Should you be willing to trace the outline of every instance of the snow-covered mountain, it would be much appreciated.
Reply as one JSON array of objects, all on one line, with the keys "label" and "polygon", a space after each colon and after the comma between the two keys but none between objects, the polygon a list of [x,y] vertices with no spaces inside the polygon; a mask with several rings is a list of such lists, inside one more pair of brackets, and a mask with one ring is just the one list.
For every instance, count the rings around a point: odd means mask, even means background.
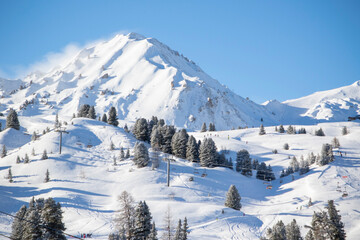
[{"label": "snow-covered mountain", "polygon": [[99,115],[107,112],[112,105],[118,109],[119,118],[133,121],[140,117],[151,118],[151,116],[158,116],[177,126],[192,129],[199,129],[203,122],[213,122],[218,129],[228,129],[240,126],[259,126],[262,118],[265,125],[275,124],[276,120],[272,114],[267,111],[265,107],[237,95],[201,70],[195,63],[153,38],[146,38],[138,34],[132,33],[127,35],[117,35],[110,40],[86,48],[79,52],[65,67],[51,71],[45,74],[32,74],[24,79],[26,88],[1,100],[2,110],[12,107],[18,109],[23,106],[25,100],[30,101],[34,99],[34,105],[29,108],[22,108],[20,115],[29,115],[27,111],[34,112],[34,107],[39,112],[49,110],[53,114],[58,111],[59,115],[71,117],[79,108],[83,104],[95,105],[96,111]]},{"label": "snow-covered mountain", "polygon": [[275,113],[278,117],[280,122],[285,124],[310,123],[330,121],[334,122],[339,121],[346,121],[349,116],[357,116],[360,112],[360,81],[357,81],[351,85],[325,91],[316,92],[310,95],[301,98],[289,100],[282,103],[275,100],[269,101],[263,104],[267,107],[268,110]]}]

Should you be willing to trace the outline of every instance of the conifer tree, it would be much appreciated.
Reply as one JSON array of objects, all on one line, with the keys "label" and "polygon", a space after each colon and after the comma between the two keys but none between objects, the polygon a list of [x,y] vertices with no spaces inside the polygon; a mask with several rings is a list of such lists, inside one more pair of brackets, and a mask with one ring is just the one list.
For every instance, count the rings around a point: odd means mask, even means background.
[{"label": "conifer tree", "polygon": [[209,131],[216,131],[215,128],[215,124],[214,123],[210,123],[209,126]]},{"label": "conifer tree", "polygon": [[290,163],[290,167],[291,167],[293,172],[298,172],[299,170],[299,162],[298,162],[296,157],[294,155]]},{"label": "conifer tree", "polygon": [[266,180],[267,168],[265,163],[263,161],[261,164],[260,162],[260,166],[259,164],[257,170],[256,178],[262,180]]},{"label": "conifer tree", "polygon": [[87,117],[91,119],[96,119],[96,114],[95,107],[93,106],[91,106],[88,113]]},{"label": "conifer tree", "polygon": [[301,175],[306,173],[309,172],[310,168],[309,170],[309,162],[304,160],[303,158],[301,161],[300,159],[300,163],[299,166],[300,164],[299,174]]},{"label": "conifer tree", "polygon": [[240,210],[241,208],[241,204],[240,202],[241,198],[239,193],[235,185],[231,185],[226,195],[226,197],[225,206],[236,210]]},{"label": "conifer tree", "polygon": [[286,142],[283,146],[284,150],[289,150],[289,144],[287,143]]},{"label": "conifer tree", "polygon": [[152,226],[150,233],[147,237],[146,240],[158,240],[157,236],[157,232],[155,224],[155,221],[154,223],[153,221]]},{"label": "conifer tree", "polygon": [[236,165],[236,170],[237,172],[241,172],[242,175],[248,176],[252,176],[252,169],[250,156],[248,151],[244,149],[237,152]]},{"label": "conifer tree", "polygon": [[32,148],[32,156],[36,156],[35,150],[36,149]]},{"label": "conifer tree", "polygon": [[342,129],[342,135],[347,135],[348,134],[348,130],[346,126],[345,125]]},{"label": "conifer tree", "polygon": [[62,212],[60,203],[56,203],[52,198],[49,198],[45,200],[44,205],[41,212],[41,218],[48,228],[44,228],[43,231],[42,237],[45,239],[67,240],[63,232],[65,229],[65,227],[62,221]]},{"label": "conifer tree", "polygon": [[301,234],[300,232],[300,228],[295,219],[292,219],[294,220],[285,227],[286,233],[286,240],[302,240]]},{"label": "conifer tree", "polygon": [[82,117],[87,118],[89,113],[90,107],[90,105],[88,104],[85,104],[81,105],[77,115],[78,117]]},{"label": "conifer tree", "polygon": [[41,159],[43,160],[48,159],[47,151],[45,150],[44,149]]},{"label": "conifer tree", "polygon": [[305,237],[305,240],[315,240],[313,233],[314,232],[310,229],[307,233]]},{"label": "conifer tree", "polygon": [[339,212],[336,208],[333,200],[329,200],[328,202],[328,206],[326,207],[328,211],[329,220],[329,224],[328,222],[331,238],[332,239],[341,240],[345,240],[346,236],[343,223],[341,220],[341,216],[337,213]]},{"label": "conifer tree", "polygon": [[144,143],[140,142],[138,142],[135,144],[134,151],[134,156],[133,160],[135,164],[138,168],[140,168],[144,167],[148,165],[149,157],[148,150]]},{"label": "conifer tree", "polygon": [[265,135],[266,133],[265,129],[264,128],[263,124],[260,125],[259,135]]},{"label": "conifer tree", "polygon": [[186,145],[186,159],[189,161],[193,162],[197,162],[199,159],[199,154],[197,145],[196,140],[192,135],[191,135],[188,140],[187,144]]},{"label": "conifer tree", "polygon": [[214,142],[211,138],[205,138],[200,147],[199,157],[200,159],[200,165],[203,167],[215,167],[217,163],[217,155],[216,146]]},{"label": "conifer tree", "polygon": [[131,150],[127,149],[125,157],[126,159],[130,158],[130,151]]},{"label": "conifer tree", "polygon": [[26,152],[24,159],[24,163],[29,163],[30,161],[28,154]]},{"label": "conifer tree", "polygon": [[339,148],[340,147],[340,143],[338,139],[335,137],[334,137],[332,141],[332,147],[335,148]]},{"label": "conifer tree", "polygon": [[317,159],[317,164],[321,166],[326,165],[330,163],[334,160],[334,158],[332,150],[332,146],[329,144],[323,144],[320,157],[321,158]]},{"label": "conifer tree", "polygon": [[125,153],[123,149],[123,147],[121,147],[120,150],[120,161],[124,160],[125,158]]},{"label": "conifer tree", "polygon": [[189,227],[187,222],[187,218],[185,216],[182,229],[182,239],[180,240],[187,240],[187,236]]},{"label": "conifer tree", "polygon": [[319,128],[321,129],[315,130],[315,136],[325,136],[325,134],[322,129],[323,128]]},{"label": "conifer tree", "polygon": [[[165,153],[172,154],[172,148],[171,144],[172,142],[172,138],[176,131],[174,126],[170,125],[168,125],[164,127],[163,141],[162,146],[162,151]],[[159,125],[161,121],[161,119],[160,118]]]},{"label": "conifer tree", "polygon": [[134,218],[134,239],[139,240],[146,240],[151,231],[151,223],[152,217],[148,207],[145,201],[144,202],[140,201],[135,211]]},{"label": "conifer tree", "polygon": [[108,117],[107,120],[108,124],[115,126],[118,126],[118,122],[117,113],[115,107],[111,107],[108,113]]},{"label": "conifer tree", "polygon": [[284,223],[280,220],[272,227],[271,231],[269,231],[267,235],[268,239],[273,240],[285,240],[286,238],[286,231]]},{"label": "conifer tree", "polygon": [[12,171],[11,170],[11,166],[8,171],[8,175],[7,178],[11,184],[13,182]]},{"label": "conifer tree", "polygon": [[154,149],[161,149],[163,140],[161,132],[161,127],[160,127],[156,125],[153,128],[151,135],[151,141],[150,139],[151,145],[151,147]]},{"label": "conifer tree", "polygon": [[107,115],[104,113],[102,117],[101,121],[107,123]]},{"label": "conifer tree", "polygon": [[6,128],[13,128],[17,130],[21,129],[20,128],[20,125],[16,111],[12,109],[10,109],[9,113],[6,120]]},{"label": "conifer tree", "polygon": [[186,157],[186,150],[187,142],[189,137],[186,130],[185,129],[181,129],[179,132],[175,133],[172,139],[172,151],[175,156],[181,158],[185,159]]},{"label": "conifer tree", "polygon": [[32,136],[31,139],[32,141],[36,141],[38,137],[37,136],[36,132],[34,131]]},{"label": "conifer tree", "polygon": [[120,232],[124,231],[126,236],[126,239],[133,239],[134,221],[135,210],[133,197],[127,191],[123,191],[119,197],[118,195],[118,200],[120,207],[120,208],[117,212],[115,220],[115,223],[118,231]]},{"label": "conifer tree", "polygon": [[16,162],[18,165],[21,161],[19,156],[17,156],[16,161]]},{"label": "conifer tree", "polygon": [[329,226],[328,224],[329,220],[327,215],[326,212],[322,211],[318,212],[314,212],[312,219],[311,225],[312,229],[311,229],[315,240],[319,239],[323,240],[327,239],[331,239]]},{"label": "conifer tree", "polygon": [[285,131],[285,130],[282,124],[279,126],[279,133],[284,133]]},{"label": "conifer tree", "polygon": [[50,176],[48,168],[45,175],[44,183],[45,182],[46,183],[50,181]]},{"label": "conifer tree", "polygon": [[133,129],[133,133],[136,139],[140,140],[141,141],[148,141],[149,139],[149,133],[148,126],[147,122],[145,118],[141,118],[137,119],[134,125]]},{"label": "conifer tree", "polygon": [[15,215],[16,216],[13,221],[11,228],[12,227],[11,239],[22,239],[24,232],[25,228],[24,230],[25,221],[24,220],[26,216],[27,210],[27,208],[24,204]]},{"label": "conifer tree", "polygon": [[182,227],[181,218],[180,220],[179,218],[178,223],[175,233],[174,238],[174,240],[182,240],[182,236],[183,230],[182,232]]},{"label": "conifer tree", "polygon": [[174,229],[173,224],[172,220],[173,222],[171,211],[169,205],[168,208],[166,212],[165,211],[164,222],[165,224],[164,228],[165,232],[163,232],[162,237],[161,239],[166,240],[173,240],[173,235],[174,235],[173,231]]},{"label": "conifer tree", "polygon": [[3,158],[7,156],[7,150],[5,145],[3,145],[2,148],[1,157]]},{"label": "conifer tree", "polygon": [[124,127],[124,131],[128,133],[129,133],[129,130],[127,124],[125,123]]},{"label": "conifer tree", "polygon": [[40,226],[41,222],[39,213],[36,209],[35,207],[32,207],[30,205],[26,215],[26,221],[24,221],[24,224],[23,229],[24,229],[22,239],[31,240],[43,239],[42,236],[42,232]]},{"label": "conifer tree", "polygon": [[202,125],[201,130],[201,132],[206,132],[207,130],[206,124],[205,121]]},{"label": "conifer tree", "polygon": [[112,152],[115,148],[115,146],[113,142],[111,140],[109,148]]}]

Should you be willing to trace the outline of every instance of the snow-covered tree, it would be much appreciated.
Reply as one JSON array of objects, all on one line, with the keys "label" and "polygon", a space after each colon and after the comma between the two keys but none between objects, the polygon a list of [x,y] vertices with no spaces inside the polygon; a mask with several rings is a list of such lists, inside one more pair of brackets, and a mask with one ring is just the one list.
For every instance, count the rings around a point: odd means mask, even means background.
[{"label": "snow-covered tree", "polygon": [[174,134],[173,138],[172,139],[172,151],[175,156],[181,158],[185,159],[186,157],[186,150],[187,142],[189,137],[186,130],[185,129],[181,129],[181,130]]},{"label": "snow-covered tree", "polygon": [[262,180],[266,180],[267,172],[267,168],[265,163],[263,162],[259,164],[257,170],[256,178]]},{"label": "snow-covered tree", "polygon": [[322,211],[318,212],[314,212],[312,219],[311,226],[312,227],[311,229],[315,240],[323,240],[332,239],[330,233],[329,224],[328,226],[329,220],[326,212]]},{"label": "snow-covered tree", "polygon": [[319,159],[317,159],[317,164],[321,166],[326,165],[334,161],[334,158],[332,150],[332,146],[329,144],[323,144],[322,147],[321,154]]},{"label": "snow-covered tree", "polygon": [[301,175],[306,173],[309,172],[310,168],[309,170],[309,162],[304,160],[305,159],[301,159],[299,165],[300,169],[299,167],[299,174]]},{"label": "snow-covered tree", "polygon": [[333,148],[339,148],[340,147],[340,143],[338,139],[335,137],[334,137],[332,141],[332,144],[331,144]]},{"label": "snow-covered tree", "polygon": [[26,216],[27,211],[27,207],[24,205],[23,205],[16,214],[11,227],[12,227],[12,231],[11,236],[12,239],[23,239],[24,229],[25,222],[24,220]]},{"label": "snow-covered tree", "polygon": [[102,117],[101,121],[107,123],[107,115],[104,113]]},{"label": "snow-covered tree", "polygon": [[284,133],[285,131],[285,130],[282,124],[279,126],[279,133]]},{"label": "snow-covered tree", "polygon": [[325,134],[323,130],[322,129],[321,127],[320,129],[316,130],[315,131],[315,136],[325,136]]},{"label": "snow-covered tree", "polygon": [[289,144],[287,143],[286,142],[283,146],[284,150],[289,150]]},{"label": "snow-covered tree", "polygon": [[7,150],[5,145],[5,143],[2,147],[1,157],[3,158],[7,156]]},{"label": "snow-covered tree", "polygon": [[191,135],[188,140],[188,141],[186,145],[186,159],[189,161],[193,162],[197,162],[199,160],[199,156],[198,147],[196,141],[196,139]]},{"label": "snow-covered tree", "polygon": [[161,131],[161,127],[156,125],[154,125],[151,135],[151,140],[150,138],[151,146],[154,149],[161,149],[163,140]]},{"label": "snow-covered tree", "polygon": [[21,239],[27,239],[34,240],[43,239],[42,236],[42,232],[40,226],[41,222],[39,212],[33,207],[29,207],[26,214],[26,221],[23,222],[23,234]]},{"label": "snow-covered tree", "polygon": [[162,240],[173,240],[174,232],[173,219],[170,207],[168,206],[166,213],[165,211],[164,222],[164,231],[161,237]]},{"label": "snow-covered tree", "polygon": [[152,225],[151,223],[152,217],[148,207],[145,201],[140,201],[135,211],[134,218],[134,239],[139,240],[146,240],[148,235],[150,234]]},{"label": "snow-covered tree", "polygon": [[[172,148],[171,144],[172,142],[172,138],[176,131],[175,127],[171,125],[165,125],[167,126],[163,126],[162,131],[163,139],[162,148],[161,150],[165,153],[172,154]],[[159,121],[159,126],[161,122],[161,118]]]},{"label": "snow-covered tree", "polygon": [[182,239],[180,240],[187,240],[187,236],[189,227],[187,222],[187,218],[185,217],[183,222],[182,233]]},{"label": "snow-covered tree", "polygon": [[148,150],[144,143],[140,142],[138,142],[135,144],[134,151],[134,156],[133,160],[135,164],[138,168],[144,167],[148,165],[149,157]]},{"label": "snow-covered tree", "polygon": [[294,127],[291,125],[289,125],[286,132],[288,133],[286,134],[295,134],[296,133]]},{"label": "snow-covered tree", "polygon": [[263,124],[261,124],[260,127],[259,131],[259,135],[265,135],[266,133],[265,129],[264,128]]},{"label": "snow-covered tree", "polygon": [[305,240],[315,240],[315,238],[313,234],[313,231],[310,229],[307,233],[305,237]]},{"label": "snow-covered tree", "polygon": [[123,149],[123,147],[121,147],[120,150],[120,156],[119,157],[120,161],[124,160],[125,158],[125,153]]},{"label": "snow-covered tree", "polygon": [[46,183],[50,181],[50,176],[48,168],[45,175],[44,183],[45,182]]},{"label": "snow-covered tree", "polygon": [[201,132],[206,132],[207,130],[206,124],[205,121],[202,125],[201,130]]},{"label": "snow-covered tree", "polygon": [[217,163],[217,155],[216,146],[214,142],[211,138],[205,138],[201,144],[200,149],[199,155],[200,161],[200,165],[203,167],[215,167]]},{"label": "snow-covered tree", "polygon": [[134,220],[135,210],[135,205],[133,197],[127,191],[123,191],[118,198],[118,202],[120,206],[119,210],[117,212],[116,216],[114,220],[116,227],[119,232],[125,231],[126,238],[129,239],[133,239]]},{"label": "snow-covered tree", "polygon": [[90,107],[90,105],[88,104],[85,104],[81,105],[77,115],[77,117],[82,117],[87,118],[89,113]]},{"label": "snow-covered tree", "polygon": [[6,119],[6,128],[13,128],[17,130],[21,129],[20,128],[20,125],[16,111],[12,109],[10,109],[9,113]]},{"label": "snow-covered tree", "polygon": [[335,240],[345,240],[346,236],[345,230],[344,229],[344,225],[342,221],[341,220],[341,216],[337,213],[339,212],[336,208],[333,200],[329,200],[328,202],[328,206],[325,208],[328,210],[329,224],[328,222],[331,238],[331,239]]},{"label": "snow-covered tree", "polygon": [[113,142],[111,140],[109,148],[111,151],[115,149],[115,146]]},{"label": "snow-covered tree", "polygon": [[240,195],[235,185],[231,185],[226,195],[226,197],[225,206],[236,210],[240,210],[242,206],[241,207],[241,202],[240,204],[241,199]]},{"label": "snow-covered tree", "polygon": [[181,219],[178,220],[178,225],[177,225],[174,237],[174,240],[182,240],[182,235],[183,231],[182,230],[182,226]]},{"label": "snow-covered tree", "polygon": [[345,125],[342,129],[342,135],[347,135],[348,134],[348,130],[346,126]]},{"label": "snow-covered tree", "polygon": [[96,114],[95,107],[93,106],[91,106],[88,113],[87,117],[91,119],[96,119]]},{"label": "snow-covered tree", "polygon": [[147,240],[158,240],[157,235],[157,230],[155,225],[155,221],[154,223],[153,221],[151,230],[150,232],[146,239]]},{"label": "snow-covered tree", "polygon": [[16,158],[16,162],[17,164],[21,163],[20,157],[18,155]]},{"label": "snow-covered tree", "polygon": [[286,240],[286,229],[284,223],[280,220],[271,228],[273,229],[268,229],[267,234],[267,238],[270,240]]},{"label": "snow-covered tree", "polygon": [[41,212],[41,218],[42,222],[44,222],[47,227],[43,229],[42,233],[43,239],[66,240],[66,238],[63,232],[65,229],[64,223],[62,221],[62,212],[60,203],[56,203],[52,198],[49,198],[45,200],[44,205]]},{"label": "snow-covered tree", "polygon": [[131,150],[127,149],[125,156],[126,159],[130,158],[130,151]]},{"label": "snow-covered tree", "polygon": [[115,107],[111,107],[108,113],[108,116],[107,120],[108,124],[115,126],[118,126],[118,122],[117,113]]},{"label": "snow-covered tree", "polygon": [[295,219],[293,219],[293,221],[287,225],[286,226],[285,228],[286,232],[286,240],[302,240],[301,231],[300,233],[300,228]]},{"label": "snow-covered tree", "polygon": [[43,160],[48,159],[47,151],[45,150],[44,149],[41,159]]},{"label": "snow-covered tree", "polygon": [[236,170],[237,172],[241,172],[242,175],[248,176],[252,176],[252,166],[250,157],[249,152],[245,149],[244,149],[237,152],[236,165]]},{"label": "snow-covered tree", "polygon": [[299,170],[299,162],[298,162],[296,157],[294,155],[292,159],[290,162],[290,167],[291,167],[293,172],[298,172]]},{"label": "snow-covered tree", "polygon": [[129,133],[129,130],[127,124],[125,123],[124,127],[124,131],[128,133]]},{"label": "snow-covered tree", "polygon": [[149,139],[149,135],[148,124],[145,118],[141,118],[137,119],[133,128],[133,133],[136,139],[140,140],[141,141],[148,141]]}]

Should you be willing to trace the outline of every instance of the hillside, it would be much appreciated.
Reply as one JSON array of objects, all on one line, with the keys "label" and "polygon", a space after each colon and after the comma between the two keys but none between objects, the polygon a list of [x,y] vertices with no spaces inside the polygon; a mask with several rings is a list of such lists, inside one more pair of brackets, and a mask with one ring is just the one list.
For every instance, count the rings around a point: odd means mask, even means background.
[{"label": "hillside", "polygon": [[[188,217],[190,229],[189,239],[256,239],[264,235],[265,229],[281,219],[287,224],[295,217],[301,226],[310,223],[313,211],[323,209],[329,199],[334,199],[344,222],[349,239],[356,239],[360,231],[360,216],[358,212],[360,190],[359,167],[359,143],[360,125],[356,123],[327,123],[316,126],[306,126],[308,134],[302,135],[279,134],[271,127],[266,128],[267,135],[258,136],[259,128],[212,132],[211,134],[219,149],[226,148],[230,152],[226,155],[234,160],[236,151],[245,148],[250,152],[251,156],[272,166],[277,178],[272,184],[274,189],[267,189],[263,182],[252,177],[248,178],[234,171],[223,168],[206,169],[178,158],[172,163],[170,188],[166,186],[166,164],[162,162],[159,169],[151,170],[151,166],[139,169],[129,160],[118,162],[117,166],[113,166],[113,156],[119,156],[119,147],[133,148],[135,139],[121,128],[111,126],[95,120],[79,118],[71,121],[66,127],[69,134],[64,134],[63,155],[58,155],[58,133],[51,131],[42,136],[37,141],[24,140],[21,147],[8,145],[8,156],[0,160],[0,175],[6,176],[10,166],[13,170],[14,184],[1,177],[0,200],[3,210],[7,212],[15,212],[23,204],[27,204],[31,197],[53,197],[62,204],[67,232],[76,235],[83,233],[93,233],[93,239],[107,239],[107,235],[114,230],[114,211],[118,209],[117,196],[125,190],[131,193],[137,201],[146,200],[160,233],[163,229],[163,216],[169,205],[175,222],[179,218]],[[288,156],[306,155],[310,152],[319,153],[323,143],[330,142],[335,135],[340,140],[341,150],[348,155],[341,157],[336,154],[336,160],[329,165],[321,167],[313,166],[310,172],[302,176],[294,174],[296,180],[292,181],[290,176],[284,178],[282,183],[279,182],[279,171],[289,164]],[[225,194],[231,184],[235,184],[239,190],[243,207],[240,212],[224,207]],[[0,214],[0,232],[9,234],[11,218]],[[24,157],[27,152],[31,160],[29,164],[15,164],[16,156]],[[320,127],[323,127],[326,137],[313,136],[313,132]],[[337,190],[338,181],[340,187],[348,191],[349,197],[343,198]],[[349,128],[350,134],[341,137],[341,128],[344,124]],[[33,122],[32,127],[40,130],[46,127],[42,122]],[[192,133],[198,140],[211,135],[207,133]],[[49,168],[51,181],[44,184],[45,170]],[[40,160],[42,152],[46,149],[50,159]],[[289,143],[291,149],[286,151],[281,148],[285,142]],[[305,206],[310,197],[315,205],[309,207]],[[111,141],[115,144],[116,150],[109,150]],[[4,130],[0,135],[0,140],[9,132]],[[307,230],[303,226],[301,230],[304,235]],[[273,154],[272,149],[277,149],[279,153]],[[34,148],[36,156],[30,155]],[[189,181],[189,177],[194,177],[194,181]],[[206,171],[207,177],[201,177]]]},{"label": "hillside", "polygon": [[57,112],[62,116],[70,119],[73,113],[76,113],[82,104],[95,105],[96,111],[100,116],[108,111],[111,106],[116,107],[120,119],[133,121],[140,117],[150,118],[155,115],[166,120],[170,124],[191,129],[200,129],[203,122],[213,122],[219,130],[248,126],[259,126],[262,122],[266,125],[272,125],[276,123],[276,118],[262,106],[237,95],[204,72],[192,61],[155,39],[145,37],[135,33],[131,33],[127,35],[117,35],[111,39],[86,48],[80,51],[65,67],[56,69],[44,74],[35,73],[31,74],[24,79],[25,88],[14,93],[7,92],[0,101],[3,111],[11,107],[21,111],[18,115],[25,116],[44,114],[53,115]]}]

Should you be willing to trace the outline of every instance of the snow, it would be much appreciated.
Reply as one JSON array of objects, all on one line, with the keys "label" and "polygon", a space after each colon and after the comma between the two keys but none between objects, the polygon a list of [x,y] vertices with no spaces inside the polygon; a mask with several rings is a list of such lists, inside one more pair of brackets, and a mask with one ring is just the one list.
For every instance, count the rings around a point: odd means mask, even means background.
[{"label": "snow", "polygon": [[[227,156],[234,160],[237,150],[247,149],[252,157],[271,165],[278,179],[272,182],[273,190],[267,190],[263,182],[253,177],[249,178],[229,169],[220,168],[206,169],[182,159],[174,158],[171,167],[170,187],[166,187],[166,162],[161,162],[159,169],[153,170],[149,167],[139,169],[129,160],[118,162],[118,166],[113,166],[113,156],[119,156],[120,146],[132,149],[136,141],[131,134],[125,132],[122,128],[114,127],[99,121],[81,118],[77,118],[68,123],[66,129],[69,133],[63,135],[63,155],[58,154],[58,133],[52,131],[42,136],[36,141],[25,140],[22,146],[10,149],[7,157],[0,160],[0,174],[4,176],[11,165],[15,183],[10,183],[5,179],[1,180],[0,193],[3,210],[14,213],[23,204],[27,204],[31,197],[52,197],[63,205],[64,219],[68,233],[75,234],[82,232],[93,233],[94,239],[107,239],[107,234],[114,230],[113,218],[118,205],[116,200],[118,195],[125,190],[131,193],[137,201],[146,199],[159,231],[163,231],[163,217],[169,205],[175,222],[179,218],[188,218],[191,233],[188,239],[257,239],[265,233],[265,229],[281,219],[288,224],[294,217],[301,226],[310,223],[313,211],[323,209],[329,199],[334,199],[342,216],[349,239],[355,239],[359,232],[360,216],[357,211],[360,196],[359,161],[359,143],[360,125],[356,123],[343,122],[304,126],[309,134],[291,135],[274,132],[273,126],[265,128],[267,135],[258,136],[259,128],[200,133],[196,132],[189,133],[200,139],[211,136],[219,149],[229,149]],[[310,172],[302,176],[295,174],[295,180],[291,181],[291,176],[283,178],[283,184],[279,182],[279,171],[289,164],[288,156],[306,155],[311,152],[319,153],[323,144],[331,141],[334,136],[339,139],[342,151],[348,154],[342,157],[336,155],[336,160],[329,165],[321,167],[313,166]],[[240,212],[224,207],[225,195],[231,184],[235,184],[242,198],[242,208]],[[10,233],[10,217],[0,216],[0,230],[4,233]],[[23,157],[27,153],[32,161],[28,164],[15,164],[16,156]],[[350,193],[348,198],[342,198],[340,193],[336,191],[337,182]],[[318,137],[313,135],[314,130],[321,127],[325,131],[326,137]],[[346,125],[350,131],[349,135],[341,136],[341,127]],[[44,149],[48,151],[49,159],[39,160]],[[51,182],[44,183],[46,169],[49,169]],[[281,149],[285,141],[291,146],[289,151]],[[117,146],[114,151],[109,150],[111,140]],[[310,196],[314,204],[311,208],[306,206]],[[9,133],[9,129],[0,133],[0,138]],[[44,126],[40,123],[33,122],[40,129]],[[35,148],[36,156],[31,155],[32,148]],[[273,154],[272,149],[277,149],[279,153]],[[200,177],[206,171],[207,177]],[[194,181],[189,181],[189,177],[194,177]],[[307,231],[302,227],[303,235]],[[345,180],[342,176],[349,176]],[[225,213],[221,214],[223,208]]]}]

